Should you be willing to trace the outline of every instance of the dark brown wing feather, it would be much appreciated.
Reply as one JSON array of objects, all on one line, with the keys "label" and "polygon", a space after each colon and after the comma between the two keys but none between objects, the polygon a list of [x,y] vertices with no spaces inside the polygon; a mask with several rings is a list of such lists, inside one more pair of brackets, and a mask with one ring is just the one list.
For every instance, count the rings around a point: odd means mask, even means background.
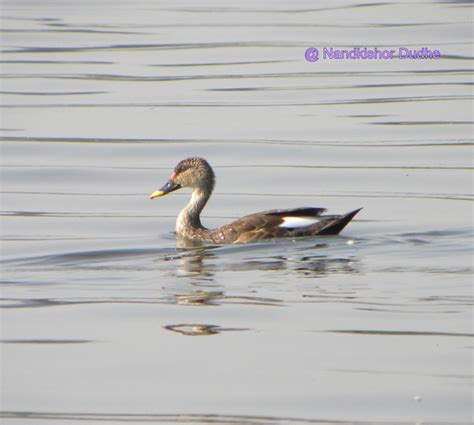
[{"label": "dark brown wing feather", "polygon": [[[244,243],[252,241],[271,238],[288,237],[299,237],[303,236],[337,234],[342,230],[360,210],[356,210],[344,215],[335,215],[321,216],[325,209],[321,208],[295,208],[297,209],[275,210],[265,211],[243,217],[229,224],[223,226],[212,232],[212,239],[217,243]],[[318,217],[320,221],[309,226],[294,228],[289,228],[279,227],[284,221],[284,217]]]},{"label": "dark brown wing feather", "polygon": [[343,215],[331,216],[334,218],[330,221],[328,221],[327,225],[316,234],[320,235],[336,235],[340,233],[344,228],[354,217],[358,212],[362,210],[362,208],[358,208],[360,209],[355,210]]},{"label": "dark brown wing feather", "polygon": [[285,209],[281,209],[269,210],[247,216],[243,218],[261,214],[278,216],[287,217],[318,217],[327,210],[325,208],[307,207],[299,207],[301,208]]}]

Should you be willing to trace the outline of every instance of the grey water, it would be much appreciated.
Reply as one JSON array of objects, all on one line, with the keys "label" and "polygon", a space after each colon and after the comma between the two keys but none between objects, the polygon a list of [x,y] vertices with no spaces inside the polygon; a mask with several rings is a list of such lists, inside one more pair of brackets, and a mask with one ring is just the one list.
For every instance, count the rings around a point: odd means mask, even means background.
[{"label": "grey water", "polygon": [[[1,355],[0,417],[3,424],[160,423],[216,423],[255,424],[344,422],[349,423],[470,423],[473,419],[473,256],[472,3],[465,1],[374,2],[332,1],[130,1],[17,1],[1,1],[0,113],[1,193],[1,277],[0,281]],[[203,214],[203,223],[212,228],[249,213],[270,209],[306,206],[326,207],[331,214],[364,207],[340,236],[266,241],[252,244],[179,246],[174,235],[175,218],[190,197],[186,189],[151,202],[147,197],[166,181],[178,160],[195,155],[207,158],[218,176],[215,193]],[[439,59],[343,60],[304,60],[308,48],[439,49]]]}]

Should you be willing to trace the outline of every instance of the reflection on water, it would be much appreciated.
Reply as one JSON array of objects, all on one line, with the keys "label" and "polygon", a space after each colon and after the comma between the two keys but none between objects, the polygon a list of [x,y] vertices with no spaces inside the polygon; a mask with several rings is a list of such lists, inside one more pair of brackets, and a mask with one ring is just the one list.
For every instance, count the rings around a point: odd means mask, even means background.
[{"label": "reflection on water", "polygon": [[[194,278],[204,284],[213,282],[213,276],[218,272],[231,272],[260,271],[283,272],[289,276],[294,274],[306,277],[322,277],[328,274],[341,273],[359,273],[358,261],[354,253],[349,250],[346,257],[341,257],[341,251],[344,247],[353,245],[354,241],[339,237],[318,237],[316,238],[301,238],[297,240],[285,239],[267,242],[267,241],[254,243],[249,246],[218,246],[196,241],[179,240],[178,245],[182,248],[186,247],[179,255],[167,258],[178,263],[176,270],[177,275],[183,277]],[[273,252],[286,251],[288,255],[274,255]]]},{"label": "reflection on water", "polygon": [[164,329],[185,335],[190,336],[203,336],[214,335],[218,334],[222,332],[233,331],[243,331],[249,329],[241,328],[224,328],[216,325],[202,324],[178,324],[176,325],[169,325],[163,326]]},{"label": "reflection on water", "polygon": [[[216,306],[224,304],[239,304],[265,306],[277,306],[282,305],[282,300],[252,296],[228,296],[222,291],[213,291],[193,290],[185,293],[176,294],[175,299],[176,304],[180,305],[195,306]],[[197,286],[202,286],[198,284]]]},{"label": "reflection on water", "polygon": [[[267,242],[259,242],[246,245],[210,245],[194,242],[190,244],[180,241],[180,248],[142,248],[87,251],[5,260],[0,263],[5,271],[14,272],[18,277],[25,276],[14,281],[4,279],[0,282],[6,287],[54,287],[57,283],[48,281],[48,277],[65,278],[82,273],[93,273],[106,279],[112,279],[114,275],[123,279],[128,275],[131,282],[138,275],[148,272],[152,282],[165,280],[161,292],[143,297],[134,295],[110,297],[95,290],[86,296],[70,297],[15,298],[3,296],[1,300],[1,308],[23,308],[104,304],[174,304],[184,306],[214,306],[236,304],[275,307],[285,305],[285,301],[278,296],[262,296],[255,294],[228,292],[222,284],[222,276],[242,273],[246,276],[256,273],[263,273],[277,282],[281,279],[318,278],[331,275],[360,273],[360,261],[357,257],[358,244],[339,236],[328,236],[315,238],[283,239]],[[285,252],[285,255],[275,255],[275,252]],[[45,276],[46,280],[42,281],[40,276]]]}]

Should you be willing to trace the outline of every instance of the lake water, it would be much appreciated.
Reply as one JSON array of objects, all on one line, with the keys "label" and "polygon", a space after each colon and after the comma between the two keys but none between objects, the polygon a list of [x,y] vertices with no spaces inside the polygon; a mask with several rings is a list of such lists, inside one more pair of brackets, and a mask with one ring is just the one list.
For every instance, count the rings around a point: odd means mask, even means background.
[{"label": "lake water", "polygon": [[[2,219],[1,330],[1,417],[4,424],[142,423],[146,422],[248,424],[395,421],[403,423],[467,423],[473,420],[472,159],[472,7],[467,1],[372,3],[341,1],[239,1],[24,1],[2,1],[1,208]],[[207,158],[217,173],[217,189],[203,215],[204,224],[213,228],[243,215],[267,209],[318,205],[335,214],[365,208],[340,236],[271,241],[245,245],[178,247],[174,234],[175,217],[190,197],[186,189],[152,202],[147,196],[166,181],[178,160],[195,155]],[[440,59],[334,60],[305,61],[307,47],[325,48],[438,49]]]}]

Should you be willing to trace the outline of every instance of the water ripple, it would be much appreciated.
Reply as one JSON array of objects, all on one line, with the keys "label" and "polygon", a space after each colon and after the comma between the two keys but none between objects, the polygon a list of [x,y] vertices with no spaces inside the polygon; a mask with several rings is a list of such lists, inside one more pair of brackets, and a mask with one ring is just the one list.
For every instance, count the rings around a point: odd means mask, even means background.
[{"label": "water ripple", "polygon": [[[37,420],[42,421],[46,420],[77,421],[120,422],[173,423],[193,423],[209,425],[247,425],[290,424],[323,424],[336,423],[341,425],[345,424],[362,425],[370,425],[372,422],[356,421],[345,422],[335,421],[330,421],[322,419],[308,419],[289,417],[267,416],[235,415],[201,414],[158,414],[150,413],[146,414],[128,413],[123,413],[119,414],[115,413],[79,412],[73,413],[69,412],[25,411],[1,411],[0,418],[9,419]],[[397,421],[397,424],[413,424],[413,422],[405,422]]]},{"label": "water ripple", "polygon": [[413,336],[417,337],[422,336],[433,336],[473,338],[474,334],[468,333],[439,332],[425,331],[406,331],[384,330],[357,330],[353,329],[351,330],[332,330],[324,331],[330,333],[353,334],[361,335],[390,336]]}]

